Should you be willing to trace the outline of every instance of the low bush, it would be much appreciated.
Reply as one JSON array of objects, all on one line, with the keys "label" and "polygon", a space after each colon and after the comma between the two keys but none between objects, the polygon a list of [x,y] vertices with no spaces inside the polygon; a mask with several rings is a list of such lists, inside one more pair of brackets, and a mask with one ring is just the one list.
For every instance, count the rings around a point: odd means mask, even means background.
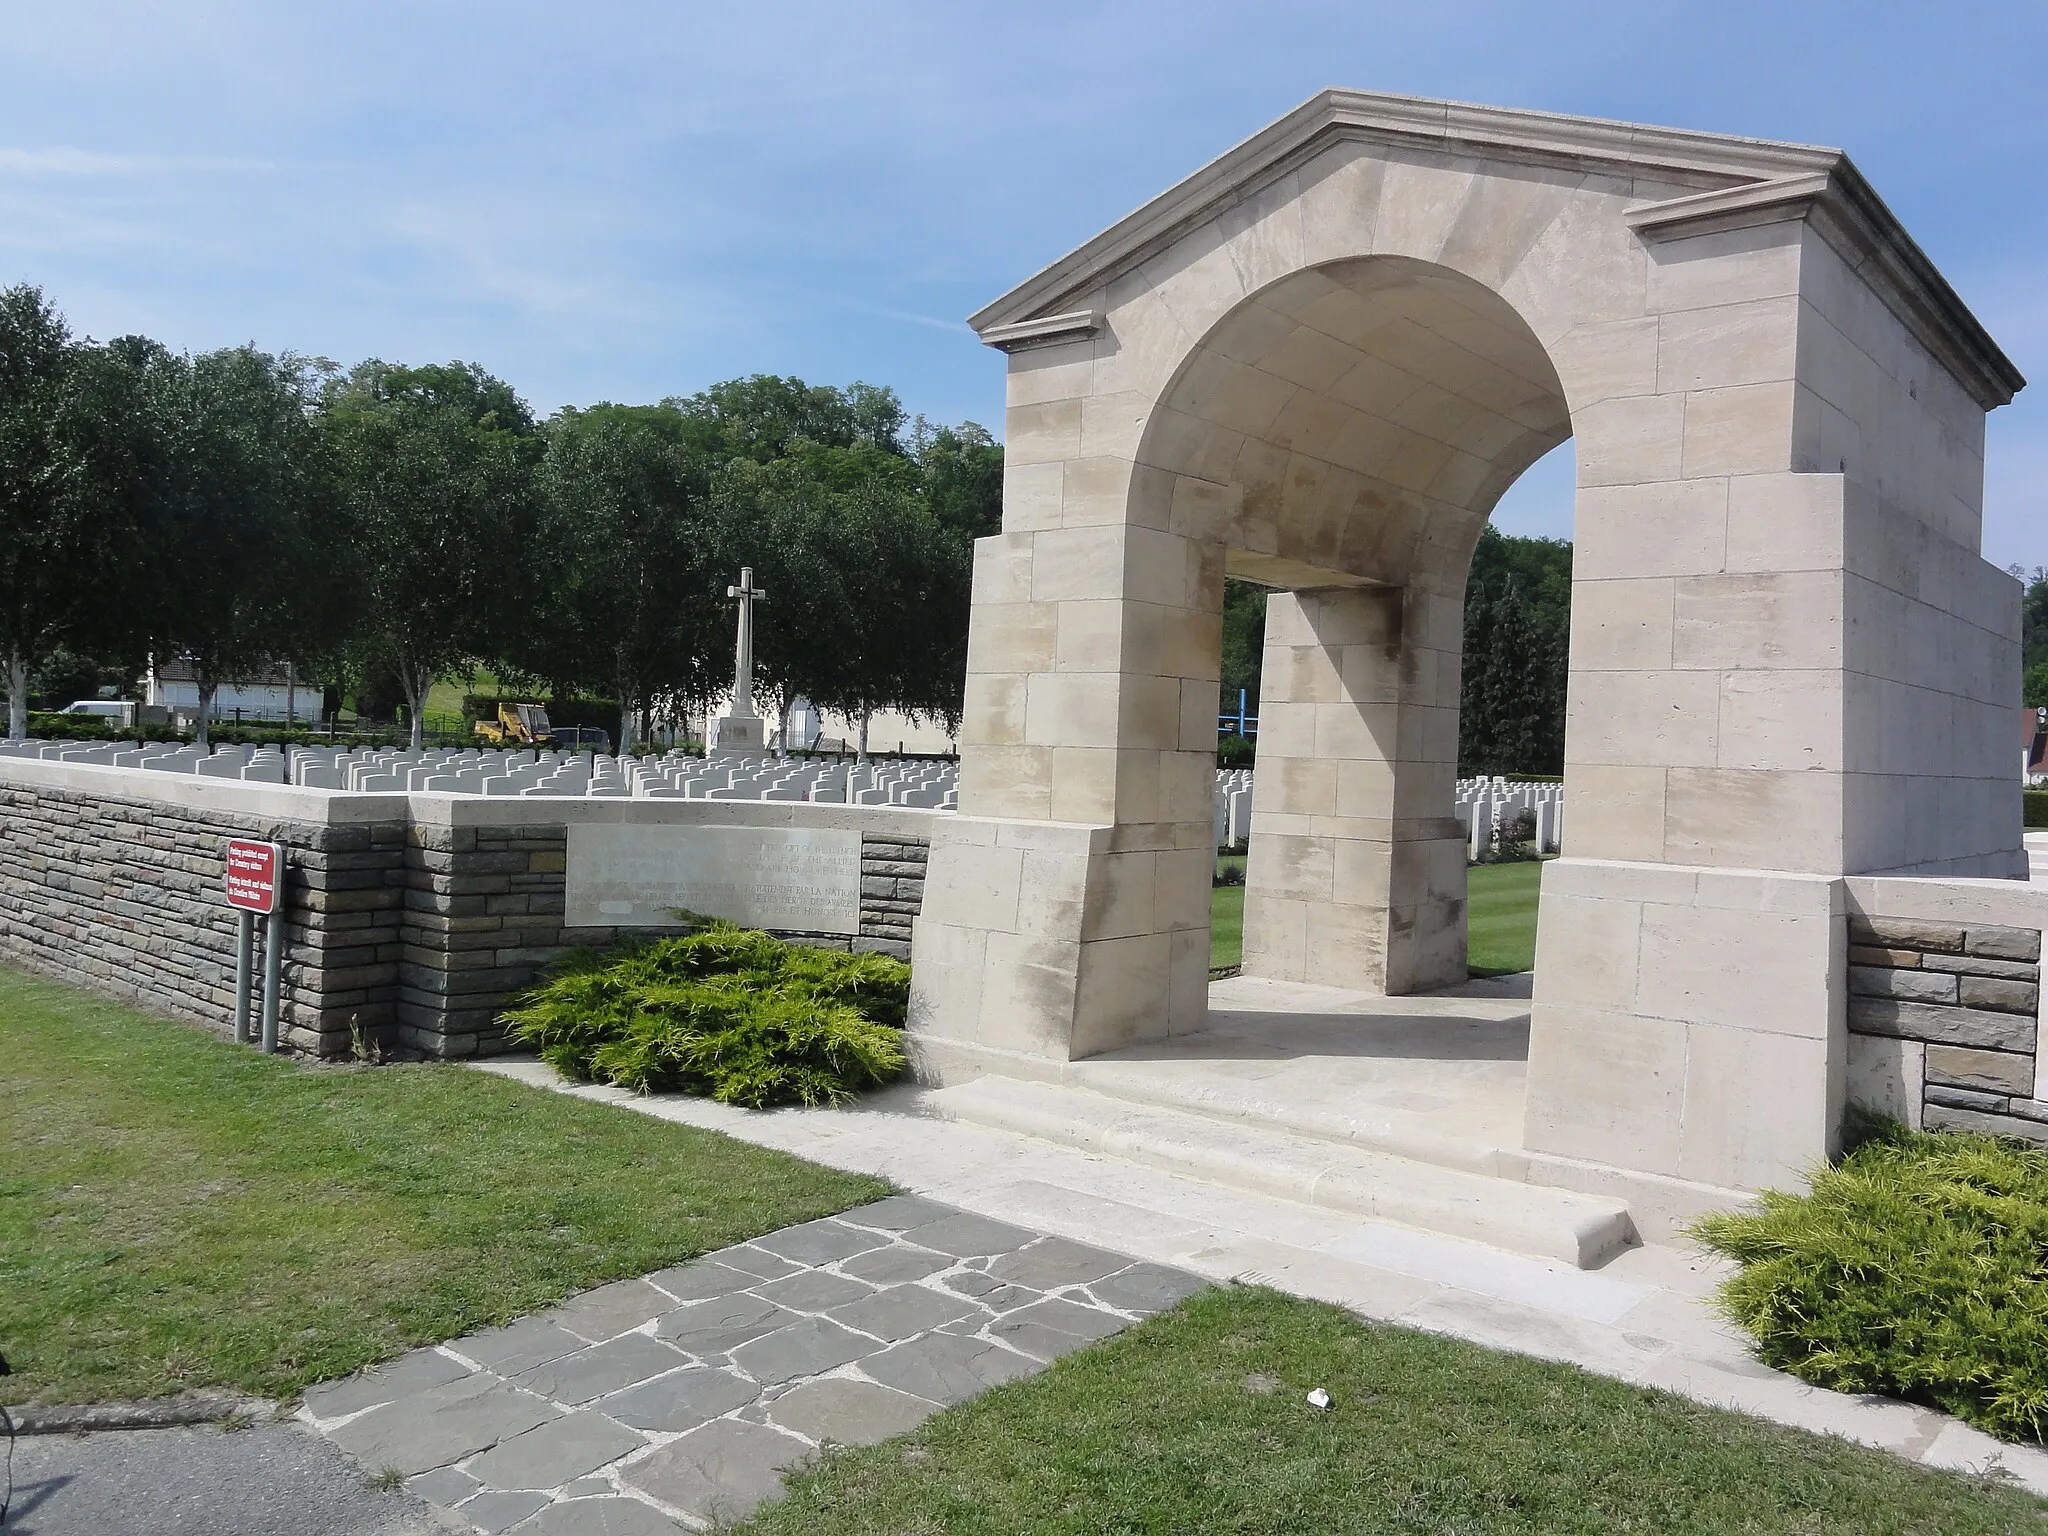
[{"label": "low bush", "polygon": [[1256,739],[1233,734],[1219,738],[1217,753],[1218,768],[1247,768],[1255,766],[1256,754]]},{"label": "low bush", "polygon": [[1885,1121],[1859,1117],[1851,1126],[1854,1150],[1814,1177],[1810,1194],[1763,1193],[1760,1211],[1714,1215],[1694,1229],[1703,1242],[1742,1265],[1720,1293],[1724,1312],[1754,1336],[1763,1362],[1819,1386],[1850,1393],[1882,1393],[1934,1406],[2002,1438],[2040,1440],[2048,1426],[2048,1150],[1982,1135],[1914,1132]]},{"label": "low bush", "polygon": [[750,1108],[837,1103],[898,1076],[906,1063],[900,1035],[907,1010],[909,967],[882,955],[852,954],[786,943],[762,932],[715,921],[688,935],[629,945],[610,952],[577,951],[505,1016],[514,1038],[537,1049],[542,1058],[570,1077],[650,1092],[687,1092]]},{"label": "low bush", "polygon": [[2048,790],[2028,790],[2023,792],[2023,823],[2025,828],[2031,830],[2048,829]]}]

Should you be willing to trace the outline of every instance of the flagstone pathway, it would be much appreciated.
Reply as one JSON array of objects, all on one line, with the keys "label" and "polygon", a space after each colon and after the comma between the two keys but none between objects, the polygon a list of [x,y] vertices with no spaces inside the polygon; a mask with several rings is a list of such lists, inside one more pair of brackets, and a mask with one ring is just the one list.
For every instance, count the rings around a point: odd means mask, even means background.
[{"label": "flagstone pathway", "polygon": [[782,1230],[669,1270],[585,1292],[553,1310],[410,1354],[379,1368],[307,1391],[302,1416],[373,1472],[402,1472],[410,1489],[483,1531],[536,1536],[647,1536],[743,1515],[780,1488],[781,1475],[827,1443],[868,1444],[909,1430],[933,1412],[1045,1365],[1169,1306],[1207,1284],[1195,1277],[911,1196],[896,1196],[830,1218]]}]

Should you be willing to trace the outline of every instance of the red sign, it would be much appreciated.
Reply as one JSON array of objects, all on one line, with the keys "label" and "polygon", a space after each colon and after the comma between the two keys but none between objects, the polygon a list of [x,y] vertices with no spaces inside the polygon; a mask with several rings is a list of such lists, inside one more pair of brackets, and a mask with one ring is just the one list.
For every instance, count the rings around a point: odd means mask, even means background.
[{"label": "red sign", "polygon": [[269,915],[276,910],[283,860],[283,848],[275,843],[243,839],[229,839],[226,858],[226,895],[229,906]]}]

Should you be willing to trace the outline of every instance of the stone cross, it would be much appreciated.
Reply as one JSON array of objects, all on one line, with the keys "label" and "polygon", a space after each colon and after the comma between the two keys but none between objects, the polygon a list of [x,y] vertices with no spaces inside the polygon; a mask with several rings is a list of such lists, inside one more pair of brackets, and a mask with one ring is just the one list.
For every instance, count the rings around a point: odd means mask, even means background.
[{"label": "stone cross", "polygon": [[752,611],[754,603],[766,598],[768,592],[754,586],[752,568],[743,566],[738,585],[728,585],[727,596],[737,601],[738,613],[734,692],[729,714],[737,718],[750,718],[755,716],[752,697],[753,635]]}]

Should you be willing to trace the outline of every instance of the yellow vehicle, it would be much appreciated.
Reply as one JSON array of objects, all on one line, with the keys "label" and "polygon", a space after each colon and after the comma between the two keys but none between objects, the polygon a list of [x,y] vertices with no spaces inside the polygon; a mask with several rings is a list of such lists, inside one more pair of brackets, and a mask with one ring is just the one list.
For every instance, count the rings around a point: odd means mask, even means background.
[{"label": "yellow vehicle", "polygon": [[476,735],[493,746],[511,744],[539,747],[552,745],[553,733],[545,707],[537,703],[499,703],[496,721],[477,720],[474,727]]}]

